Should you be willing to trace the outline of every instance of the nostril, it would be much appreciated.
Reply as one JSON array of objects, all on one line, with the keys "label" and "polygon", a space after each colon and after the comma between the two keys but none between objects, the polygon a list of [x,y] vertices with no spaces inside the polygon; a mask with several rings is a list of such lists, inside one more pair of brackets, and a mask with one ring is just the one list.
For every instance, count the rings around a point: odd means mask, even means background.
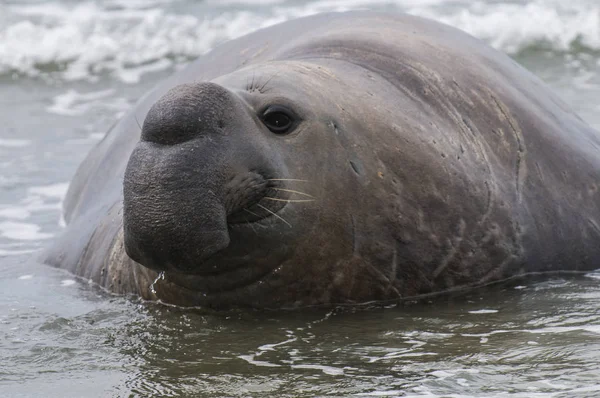
[{"label": "nostril", "polygon": [[188,141],[203,135],[222,134],[226,126],[225,110],[234,108],[235,98],[231,92],[216,84],[208,82],[185,84],[172,88],[151,107],[145,119],[142,127],[141,140],[166,145],[172,145]]}]

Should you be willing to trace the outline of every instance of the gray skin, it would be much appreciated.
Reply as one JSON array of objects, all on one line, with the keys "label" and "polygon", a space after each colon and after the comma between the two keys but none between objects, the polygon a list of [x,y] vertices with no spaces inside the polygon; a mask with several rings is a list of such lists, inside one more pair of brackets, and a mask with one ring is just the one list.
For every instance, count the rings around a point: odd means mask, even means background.
[{"label": "gray skin", "polygon": [[[600,267],[600,134],[579,118],[538,79],[506,56],[459,30],[414,16],[354,12],[313,16],[280,24],[220,45],[156,88],[109,131],[80,167],[70,187],[64,209],[68,226],[62,238],[45,253],[44,260],[114,291],[185,306],[276,308],[392,300],[480,285],[532,272],[591,270]],[[270,130],[264,111],[286,113],[294,123],[284,133]],[[149,289],[161,270],[165,275]]]}]

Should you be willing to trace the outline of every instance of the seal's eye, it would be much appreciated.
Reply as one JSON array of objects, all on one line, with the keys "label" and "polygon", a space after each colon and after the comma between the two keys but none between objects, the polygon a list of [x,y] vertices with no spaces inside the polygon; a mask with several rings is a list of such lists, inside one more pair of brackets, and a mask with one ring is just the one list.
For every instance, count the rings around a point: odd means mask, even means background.
[{"label": "seal's eye", "polygon": [[295,124],[295,120],[291,113],[288,109],[281,106],[274,105],[267,108],[262,114],[261,119],[262,121],[270,131],[276,134],[285,134],[292,130]]}]

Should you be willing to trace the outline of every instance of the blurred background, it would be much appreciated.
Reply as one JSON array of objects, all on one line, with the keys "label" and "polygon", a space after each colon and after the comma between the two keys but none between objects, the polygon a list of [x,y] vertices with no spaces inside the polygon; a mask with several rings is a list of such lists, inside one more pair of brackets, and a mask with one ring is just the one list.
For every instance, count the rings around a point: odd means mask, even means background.
[{"label": "blurred background", "polygon": [[115,121],[155,84],[221,42],[281,21],[320,12],[367,8],[389,12],[400,11],[431,18],[465,30],[501,50],[538,75],[591,125],[600,129],[600,2],[596,0],[345,0],[288,1],[284,0],[150,0],[42,1],[0,0],[0,396],[345,396],[498,397],[510,392],[516,397],[600,397],[600,275],[532,283],[426,307],[404,308],[358,314],[323,314],[248,317],[244,315],[215,316],[185,312],[114,297],[74,281],[70,275],[33,263],[34,253],[60,231],[60,204],[76,167]]}]

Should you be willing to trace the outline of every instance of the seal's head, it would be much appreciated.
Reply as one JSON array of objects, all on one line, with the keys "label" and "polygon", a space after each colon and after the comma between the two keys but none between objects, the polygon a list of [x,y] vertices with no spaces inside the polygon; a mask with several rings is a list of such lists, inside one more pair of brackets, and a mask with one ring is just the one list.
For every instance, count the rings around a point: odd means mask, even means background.
[{"label": "seal's head", "polygon": [[[152,269],[196,273],[203,272],[202,263],[230,246],[230,229],[234,224],[250,223],[275,215],[287,204],[288,196],[281,188],[286,173],[283,161],[257,133],[257,126],[243,101],[227,89],[215,83],[198,83],[176,86],[152,106],[144,122],[140,142],[132,154],[126,171],[124,195],[125,239],[127,251],[131,258]],[[297,122],[288,109],[270,107],[264,110],[259,121],[268,130],[277,135],[291,131]]]},{"label": "seal's head", "polygon": [[[465,193],[477,184],[462,170],[471,166],[466,160],[447,167],[436,144],[437,130],[423,123],[423,112],[431,111],[412,93],[426,93],[415,79],[408,95],[389,83],[389,76],[382,76],[359,64],[360,57],[351,62],[323,59],[272,61],[243,68],[207,82],[179,85],[167,93],[150,110],[143,124],[141,138],[129,160],[124,179],[124,230],[126,251],[132,259],[156,271],[165,271],[166,281],[178,287],[166,289],[159,297],[169,302],[217,307],[246,306],[277,308],[320,304],[351,303],[392,299],[429,292],[434,284],[429,278],[445,257],[438,235],[451,236],[463,222],[460,215],[485,209],[485,196],[464,201]],[[436,118],[440,132],[446,118]],[[187,294],[184,300],[166,294]],[[459,210],[448,207],[454,202]]]},{"label": "seal's head", "polygon": [[[336,277],[327,273],[337,262],[352,253],[352,232],[347,229],[350,218],[343,202],[350,193],[343,188],[352,188],[342,179],[357,172],[350,167],[345,156],[333,150],[337,126],[327,111],[332,104],[318,104],[327,97],[316,82],[328,77],[318,73],[311,77],[307,72],[310,68],[298,62],[237,72],[211,81],[176,86],[155,103],[145,118],[140,139],[129,160],[124,179],[124,232],[126,253],[134,260],[155,271],[165,271],[167,280],[199,295],[198,303],[216,306],[239,305],[274,306],[330,302],[332,282]],[[337,180],[331,181],[330,175],[337,175]]]}]

